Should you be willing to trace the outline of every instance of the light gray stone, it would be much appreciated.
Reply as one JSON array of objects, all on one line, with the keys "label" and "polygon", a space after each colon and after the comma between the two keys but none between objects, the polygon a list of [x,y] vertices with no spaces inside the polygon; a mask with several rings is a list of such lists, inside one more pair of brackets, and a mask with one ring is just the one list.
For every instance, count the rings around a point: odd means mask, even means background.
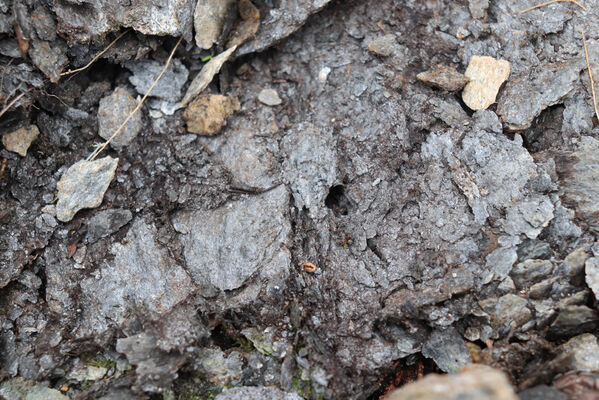
[{"label": "light gray stone", "polygon": [[195,39],[197,46],[203,49],[210,49],[220,37],[223,25],[228,14],[233,10],[237,2],[234,0],[198,0],[194,13],[194,19]]},{"label": "light gray stone", "polygon": [[288,393],[274,387],[236,387],[238,388],[225,389],[222,393],[215,397],[215,400],[245,400],[250,399],[273,400],[303,400],[300,396],[294,393]]},{"label": "light gray stone", "polygon": [[129,210],[115,209],[109,209],[98,212],[88,221],[87,239],[89,243],[93,243],[100,239],[109,235],[117,231],[132,219],[132,214]]},{"label": "light gray stone", "polygon": [[115,175],[118,160],[108,156],[94,161],[80,160],[65,171],[57,185],[58,191],[57,195],[58,201],[56,205],[56,218],[63,222],[69,222],[79,210],[86,208],[93,208],[97,207],[101,204],[104,194]]},{"label": "light gray stone", "polygon": [[[182,62],[174,58],[165,73],[152,90],[150,96],[156,97],[173,102],[180,99],[182,92],[182,88],[188,78],[189,72]],[[139,60],[141,61],[131,62],[125,66],[134,74],[128,78],[137,91],[142,96],[146,94],[164,67],[164,64],[154,60]]]},{"label": "light gray stone", "polygon": [[445,330],[436,330],[432,332],[427,341],[423,344],[422,353],[425,357],[433,359],[438,367],[445,372],[451,373],[455,372],[462,367],[472,362],[469,350],[466,346],[465,341],[455,328],[452,327]]},{"label": "light gray stone", "polygon": [[[117,87],[110,95],[102,99],[99,104],[98,115],[99,135],[106,140],[110,139],[111,137],[137,106],[136,100],[123,88]],[[112,140],[110,144],[113,148],[118,149],[127,145],[138,135],[142,128],[142,116],[139,110],[129,120],[125,126],[116,137]]]},{"label": "light gray stone", "polygon": [[260,92],[258,96],[258,100],[264,104],[270,106],[276,106],[282,104],[282,101],[278,94],[276,90],[269,88],[265,88]]}]

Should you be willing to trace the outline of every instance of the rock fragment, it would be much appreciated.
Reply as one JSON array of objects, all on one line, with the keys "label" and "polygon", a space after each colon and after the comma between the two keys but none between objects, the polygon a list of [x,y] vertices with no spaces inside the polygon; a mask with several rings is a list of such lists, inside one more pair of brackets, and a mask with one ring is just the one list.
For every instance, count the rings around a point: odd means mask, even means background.
[{"label": "rock fragment", "polygon": [[35,40],[32,47],[29,52],[32,61],[53,83],[57,83],[60,78],[60,74],[69,61],[66,55],[66,47],[63,42],[56,41],[51,43],[46,41]]},{"label": "rock fragment", "polygon": [[468,399],[487,400],[518,400],[507,378],[501,371],[483,365],[469,365],[456,374],[447,375],[429,374],[422,379],[404,386],[388,395],[388,400],[436,400],[440,399],[451,400]]},{"label": "rock fragment", "polygon": [[578,81],[581,68],[578,62],[565,62],[563,63],[548,63],[529,69],[507,83],[498,102],[497,113],[508,129],[513,130],[522,130],[528,128],[539,114],[546,108],[559,103],[564,97],[574,89],[574,85]]},{"label": "rock fragment", "polygon": [[115,232],[130,221],[132,218],[132,214],[129,210],[115,209],[109,209],[101,211],[92,217],[88,222],[87,239],[88,243],[93,243],[97,241],[101,238],[105,237]]},{"label": "rock fragment", "polygon": [[548,333],[550,337],[555,338],[570,336],[593,330],[599,323],[599,314],[594,310],[584,305],[570,305],[560,309],[557,317],[551,325]]},{"label": "rock fragment", "polygon": [[[151,96],[170,101],[177,101],[181,97],[182,89],[188,78],[189,72],[182,62],[174,58],[165,73],[152,90]],[[132,85],[133,84],[140,95],[145,95],[161,72],[164,67],[163,63],[153,60],[141,60],[139,61],[127,63],[126,67],[134,74],[128,78]]]},{"label": "rock fragment", "polygon": [[395,47],[396,42],[395,35],[391,34],[387,34],[376,38],[368,44],[368,50],[373,53],[380,56],[386,57],[391,55],[394,53]]},{"label": "rock fragment", "polygon": [[0,397],[7,400],[68,400],[70,397],[63,395],[60,391],[48,387],[42,383],[38,383],[36,382],[18,377],[6,381],[0,384]]},{"label": "rock fragment", "polygon": [[422,353],[425,357],[433,359],[438,367],[445,372],[451,373],[456,372],[460,368],[472,362],[469,350],[466,346],[465,341],[455,328],[452,327],[445,330],[435,330],[424,344],[422,349]]},{"label": "rock fragment", "polygon": [[282,104],[282,101],[279,96],[277,91],[273,89],[269,88],[265,88],[260,92],[258,96],[258,100],[264,104],[270,106],[276,106]]},{"label": "rock fragment", "polygon": [[422,72],[417,75],[417,79],[431,86],[449,91],[457,91],[462,90],[469,80],[465,75],[458,72],[452,67],[440,64],[429,70]]},{"label": "rock fragment", "polygon": [[532,318],[532,314],[530,310],[527,306],[527,300],[514,294],[507,294],[499,298],[491,298],[483,300],[479,302],[480,307],[490,316],[490,323],[500,337],[515,329],[523,325]]},{"label": "rock fragment", "polygon": [[221,34],[224,23],[228,15],[234,8],[235,4],[235,0],[198,0],[194,13],[194,24],[196,45],[201,48],[206,50],[210,49],[219,38]]},{"label": "rock fragment", "polygon": [[239,0],[238,5],[238,9],[241,19],[236,28],[232,33],[226,47],[239,46],[255,35],[260,26],[260,13],[258,8],[249,0]]},{"label": "rock fragment", "polygon": [[28,149],[33,141],[36,139],[39,134],[39,130],[36,125],[31,125],[27,127],[23,127],[2,136],[2,142],[5,148],[10,151],[18,154],[23,157],[25,157]]},{"label": "rock fragment", "polygon": [[183,115],[187,124],[188,132],[195,133],[202,135],[211,136],[219,133],[225,124],[229,116],[240,109],[239,101],[234,97],[212,94],[201,95],[188,105]]},{"label": "rock fragment", "polygon": [[275,400],[302,400],[301,397],[294,393],[288,393],[274,387],[235,387],[237,388],[226,389],[214,399],[216,400],[241,400],[252,399]]},{"label": "rock fragment", "polygon": [[508,61],[504,60],[499,60],[486,56],[473,56],[470,61],[464,76],[470,80],[464,88],[462,98],[466,105],[473,110],[482,110],[487,108],[495,102],[499,89],[509,76],[510,70],[510,65]]},{"label": "rock fragment", "polygon": [[[133,97],[123,88],[117,87],[110,95],[102,99],[99,104],[98,115],[99,135],[106,140],[112,136],[135,108],[138,104]],[[113,148],[118,149],[127,145],[138,135],[142,127],[142,117],[140,112],[136,112],[129,120],[125,126],[116,137],[112,140],[110,144]]]},{"label": "rock fragment", "polygon": [[469,10],[473,18],[481,20],[485,18],[487,14],[487,10],[489,6],[489,0],[469,0],[468,4]]},{"label": "rock fragment", "polygon": [[556,353],[558,354],[558,358],[562,358],[564,354],[569,356],[566,359],[568,363],[562,363],[560,372],[564,372],[578,370],[594,372],[599,372],[599,344],[597,338],[593,335],[589,333],[585,333],[572,338],[560,346]]},{"label": "rock fragment", "polygon": [[588,286],[592,291],[595,296],[595,298],[599,300],[599,258],[593,257],[586,260],[585,265],[585,281]]},{"label": "rock fragment", "polygon": [[63,222],[67,222],[71,220],[77,211],[86,208],[93,208],[97,207],[101,204],[104,194],[115,175],[118,160],[108,156],[101,159],[93,161],[80,160],[65,171],[57,185],[58,191],[57,195],[58,199],[56,206],[57,219]]}]

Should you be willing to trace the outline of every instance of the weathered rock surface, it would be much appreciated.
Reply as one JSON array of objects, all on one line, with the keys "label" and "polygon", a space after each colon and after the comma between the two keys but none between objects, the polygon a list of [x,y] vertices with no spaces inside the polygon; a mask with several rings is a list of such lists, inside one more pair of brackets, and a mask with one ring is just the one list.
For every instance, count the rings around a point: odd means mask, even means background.
[{"label": "weathered rock surface", "polygon": [[243,400],[251,398],[256,398],[267,400],[301,400],[301,397],[294,393],[287,393],[277,388],[259,387],[239,387],[235,388],[227,389],[217,396],[216,396],[215,400]]},{"label": "weathered rock surface", "polygon": [[110,209],[106,210],[103,210],[91,217],[88,223],[87,236],[87,242],[92,243],[117,231],[131,220],[133,216],[129,210],[115,209]]},{"label": "weathered rock surface", "polygon": [[438,330],[434,331],[423,346],[422,353],[426,358],[432,358],[437,366],[442,370],[449,373],[457,372],[457,370],[472,362],[469,351],[462,336],[453,328],[445,330]]},{"label": "weathered rock surface", "polygon": [[31,126],[19,128],[15,131],[6,134],[2,136],[2,142],[5,148],[8,150],[16,153],[25,158],[28,149],[32,142],[36,139],[39,134],[39,130],[36,125],[29,125]]},{"label": "weathered rock surface", "polygon": [[[98,134],[107,141],[112,136],[135,108],[138,104],[133,97],[123,88],[117,87],[112,94],[104,98],[100,102],[98,112],[98,121],[99,129]],[[127,145],[138,135],[142,128],[142,117],[141,112],[137,111],[129,120],[125,126],[116,137],[112,140],[110,144],[113,148],[118,149]]]},{"label": "weathered rock surface", "polygon": [[43,383],[38,383],[34,381],[21,378],[15,378],[1,383],[0,386],[0,396],[7,400],[69,400],[68,396],[64,395],[58,390],[50,388]]},{"label": "weathered rock surface", "polygon": [[264,104],[270,106],[276,106],[282,104],[282,101],[278,94],[276,90],[270,88],[266,88],[261,91],[258,95],[258,100]]},{"label": "weathered rock surface", "polygon": [[368,50],[375,54],[386,57],[392,55],[395,50],[396,41],[395,36],[391,34],[387,34],[376,38],[371,41],[368,45]]},{"label": "weathered rock surface", "polygon": [[199,96],[188,105],[183,115],[186,121],[188,132],[209,136],[218,134],[225,125],[228,117],[236,111],[240,109],[239,101],[234,97],[212,94],[207,94]]},{"label": "weathered rock surface", "polygon": [[462,90],[469,80],[465,75],[458,72],[452,67],[441,64],[431,69],[417,74],[417,79],[431,86],[450,91],[458,91]]},{"label": "weathered rock surface", "polygon": [[[183,85],[186,83],[189,73],[187,69],[180,60],[174,59],[171,63],[161,79],[152,90],[151,96],[156,97],[173,102],[178,100],[181,97]],[[142,96],[146,94],[164,67],[164,64],[154,60],[143,60],[129,63],[128,62],[127,67],[133,74],[129,79],[137,91]]]},{"label": "weathered rock surface", "polygon": [[236,2],[233,0],[199,0],[195,6],[194,17],[195,41],[197,46],[203,49],[210,49],[218,40],[222,32],[223,26],[227,17],[234,11]]},{"label": "weathered rock surface", "polygon": [[473,56],[471,59],[464,75],[469,81],[464,88],[462,95],[463,100],[468,107],[473,110],[483,110],[487,108],[492,104],[495,103],[496,97],[502,84],[508,79],[510,72],[510,65],[508,61],[504,60],[497,60],[491,57],[485,56]]},{"label": "weathered rock surface", "polygon": [[56,205],[57,218],[61,221],[66,222],[70,221],[74,216],[77,211],[86,208],[93,208],[97,207],[101,204],[104,194],[115,174],[118,160],[108,156],[98,160],[92,161],[81,160],[70,167],[65,171],[57,185],[58,192],[57,195],[58,201]]},{"label": "weathered rock surface", "polygon": [[516,400],[518,399],[505,375],[501,372],[485,366],[471,365],[462,369],[459,373],[450,375],[443,375],[431,374],[416,382],[407,385],[391,393],[388,397],[391,400],[409,400],[413,399],[434,400],[441,398],[449,400],[455,400],[467,398],[474,398],[482,400]]}]

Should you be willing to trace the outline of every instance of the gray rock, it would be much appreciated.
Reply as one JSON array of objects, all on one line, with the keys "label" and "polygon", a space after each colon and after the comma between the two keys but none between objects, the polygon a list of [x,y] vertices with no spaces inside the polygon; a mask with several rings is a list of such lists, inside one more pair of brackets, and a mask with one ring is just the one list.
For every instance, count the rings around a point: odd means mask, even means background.
[{"label": "gray rock", "polygon": [[517,254],[518,256],[518,261],[524,261],[528,259],[549,259],[551,256],[551,249],[549,243],[541,241],[537,239],[531,240],[532,239],[527,239],[518,246]]},{"label": "gray rock", "polygon": [[166,314],[174,307],[187,298],[193,289],[191,281],[185,270],[172,259],[164,247],[156,243],[154,226],[146,224],[141,218],[134,221],[123,243],[115,243],[112,248],[114,260],[104,262],[94,276],[83,279],[80,283],[82,297],[80,306],[83,311],[84,323],[79,327],[81,335],[104,331],[110,327],[120,325],[132,310],[143,306],[146,316],[156,318]]},{"label": "gray rock", "polygon": [[[182,92],[182,88],[188,78],[189,72],[182,62],[177,59],[174,59],[160,80],[152,90],[151,96],[156,97],[173,102],[180,99]],[[126,64],[126,67],[134,74],[128,78],[132,85],[133,84],[140,95],[145,95],[148,91],[164,67],[164,64],[154,60],[141,60]]]},{"label": "gray rock", "polygon": [[258,96],[258,100],[264,104],[270,106],[276,106],[282,104],[282,101],[279,96],[276,90],[268,88],[265,88],[260,92]]},{"label": "gray rock", "polygon": [[97,39],[102,36],[121,27],[130,27],[146,35],[173,36],[185,36],[187,40],[191,39],[193,18],[194,0],[162,0],[127,2],[115,2],[111,0],[90,1],[81,3],[74,3],[63,0],[58,0],[54,6],[58,22],[58,31],[69,36],[71,40],[86,42]]},{"label": "gray rock", "polygon": [[236,387],[238,388],[225,389],[222,393],[215,397],[215,400],[245,400],[250,399],[273,400],[302,400],[301,397],[294,393],[288,393],[274,387]]},{"label": "gray rock", "polygon": [[187,267],[195,283],[204,288],[213,287],[223,291],[237,289],[258,271],[286,275],[290,264],[290,254],[280,245],[286,243],[290,232],[290,226],[287,216],[288,200],[289,196],[286,187],[281,185],[275,189],[263,194],[242,199],[215,210],[176,213],[172,223],[176,230],[181,233]]},{"label": "gray rock", "polygon": [[6,381],[0,384],[0,395],[3,399],[10,400],[68,400],[69,396],[63,395],[60,391],[48,387],[45,382],[38,383],[34,381],[24,379],[20,377],[17,377]]},{"label": "gray rock", "polygon": [[480,306],[490,317],[490,322],[497,334],[500,336],[507,334],[510,330],[515,330],[523,325],[527,322],[532,319],[532,314],[530,310],[527,306],[527,300],[514,294],[507,294],[499,298],[492,298],[479,301]]},{"label": "gray rock", "polygon": [[592,291],[595,296],[595,298],[599,300],[599,258],[595,257],[590,257],[592,258],[587,259],[585,263],[585,281],[588,286]]},{"label": "gray rock", "polygon": [[518,400],[507,378],[501,371],[482,365],[469,365],[456,374],[444,375],[430,374],[419,380],[401,387],[387,396],[388,400],[410,400],[414,399],[425,400],[437,400],[441,398],[448,400],[473,399],[484,400]]},{"label": "gray rock", "polygon": [[[596,336],[589,333],[586,333],[572,338],[560,346],[556,352],[559,358],[568,359],[567,363],[561,363],[561,372],[574,371],[582,371],[599,372],[599,345]],[[569,357],[562,357],[565,353]]]},{"label": "gray rock", "polygon": [[485,19],[487,15],[487,10],[489,6],[489,0],[469,0],[468,4],[469,10],[473,18],[478,19]]},{"label": "gray rock", "polygon": [[[136,107],[137,103],[133,97],[123,88],[117,87],[112,94],[100,100],[98,114],[99,135],[106,140],[110,138]],[[141,112],[137,111],[129,120],[125,126],[115,138],[110,143],[113,148],[118,149],[127,145],[136,137],[141,130],[142,126],[142,119]]]},{"label": "gray rock", "polygon": [[532,68],[509,80],[504,89],[498,102],[497,113],[509,130],[522,130],[528,128],[536,117],[545,109],[560,102],[563,98],[571,92],[575,83],[579,78],[579,73],[583,66],[578,62],[564,62],[566,63],[546,64]]},{"label": "gray rock", "polygon": [[37,119],[37,125],[43,135],[46,135],[52,143],[60,147],[65,147],[71,143],[74,129],[74,127],[70,120],[59,116],[50,117],[48,114],[41,112]]},{"label": "gray rock", "polygon": [[195,8],[194,15],[195,43],[199,47],[206,50],[210,49],[219,38],[222,32],[223,25],[228,15],[235,9],[236,1],[232,0],[198,0]]},{"label": "gray rock", "polygon": [[568,396],[564,393],[551,386],[544,385],[540,385],[532,388],[527,389],[517,394],[519,399],[520,400],[568,400]]},{"label": "gray rock", "polygon": [[518,264],[511,269],[510,276],[518,289],[526,288],[533,284],[542,280],[550,276],[553,271],[554,267],[553,263],[548,260],[529,259]]},{"label": "gray rock", "polygon": [[61,41],[50,42],[41,40],[36,40],[32,42],[32,47],[29,52],[32,62],[54,83],[58,82],[60,78],[60,74],[69,61],[66,55],[66,45]]},{"label": "gray rock", "polygon": [[197,352],[194,362],[198,371],[207,379],[219,386],[229,386],[240,381],[244,370],[244,359],[239,351],[235,351],[225,354],[220,348],[214,347],[212,348],[200,348]]},{"label": "gray rock", "polygon": [[571,336],[592,330],[598,326],[599,322],[599,314],[595,311],[584,305],[571,305],[560,309],[557,317],[550,327],[549,332],[550,337],[555,338],[569,336]]},{"label": "gray rock", "polygon": [[418,74],[417,79],[431,86],[443,89],[449,91],[461,91],[468,82],[468,78],[455,70],[455,68],[440,64],[434,68]]},{"label": "gray rock", "polygon": [[582,248],[580,248],[575,250],[566,256],[561,265],[557,268],[556,273],[558,276],[562,276],[568,278],[572,283],[577,284],[582,284],[584,280],[584,274],[585,262],[591,256]]},{"label": "gray rock", "polygon": [[368,45],[368,50],[374,54],[386,57],[392,55],[395,50],[396,43],[395,35],[391,34],[380,36],[371,41]]},{"label": "gray rock", "polygon": [[422,353],[425,357],[432,359],[439,368],[445,372],[451,373],[456,372],[462,367],[472,362],[469,350],[466,346],[465,341],[455,328],[451,328],[444,330],[434,330],[427,341],[423,344]]},{"label": "gray rock", "polygon": [[109,209],[98,212],[88,221],[87,239],[88,243],[92,243],[117,231],[132,219],[132,214],[129,210],[115,209]]},{"label": "gray rock", "polygon": [[58,200],[56,207],[57,219],[63,222],[67,222],[71,220],[77,211],[86,208],[93,208],[97,207],[101,204],[104,194],[113,178],[118,164],[118,160],[108,156],[101,159],[93,161],[80,160],[65,171],[57,185],[58,192],[57,195]]}]

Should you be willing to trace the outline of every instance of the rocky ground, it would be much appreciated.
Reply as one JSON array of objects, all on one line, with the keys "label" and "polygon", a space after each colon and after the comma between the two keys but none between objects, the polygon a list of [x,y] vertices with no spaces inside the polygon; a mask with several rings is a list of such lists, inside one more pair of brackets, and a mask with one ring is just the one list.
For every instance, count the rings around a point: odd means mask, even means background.
[{"label": "rocky ground", "polygon": [[[330,1],[326,0],[133,0],[128,2],[79,0],[0,0],[0,101],[0,359],[0,398],[10,399],[378,399],[398,387],[388,398],[567,399],[599,399],[598,294],[599,290],[599,139],[582,36],[584,28],[590,69],[599,78],[599,1],[558,2],[524,12],[535,0]],[[168,69],[153,87],[165,64]]]}]

